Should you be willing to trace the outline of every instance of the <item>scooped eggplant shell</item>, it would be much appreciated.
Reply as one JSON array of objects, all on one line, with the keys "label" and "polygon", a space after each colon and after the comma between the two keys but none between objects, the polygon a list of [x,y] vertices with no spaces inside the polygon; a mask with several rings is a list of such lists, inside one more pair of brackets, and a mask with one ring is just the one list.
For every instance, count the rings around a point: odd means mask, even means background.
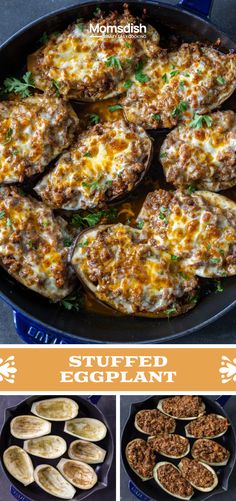
[{"label": "scooped eggplant shell", "polygon": [[94,443],[83,440],[74,440],[70,445],[68,452],[69,457],[72,459],[81,461],[88,464],[96,464],[103,463],[106,455],[106,451]]},{"label": "scooped eggplant shell", "polygon": [[218,483],[218,478],[214,470],[209,466],[201,462],[189,459],[190,458],[185,458],[179,463],[178,467],[183,475],[194,488],[202,492],[211,492],[217,487]]},{"label": "scooped eggplant shell", "polygon": [[10,447],[4,452],[3,457],[3,461],[6,468],[11,475],[17,480],[25,486],[27,486],[33,482],[34,482],[34,471],[32,462],[28,454],[20,447],[14,445]]},{"label": "scooped eggplant shell", "polygon": [[201,416],[205,414],[206,407],[204,403],[200,397],[185,395],[183,396],[177,396],[159,400],[157,408],[162,412],[167,415],[176,419],[181,420],[191,420],[196,419]]},{"label": "scooped eggplant shell", "polygon": [[57,469],[52,466],[48,464],[42,464],[37,466],[34,473],[34,477],[35,481],[39,487],[49,494],[56,497],[63,499],[72,499],[76,493],[75,489],[61,474]]},{"label": "scooped eggplant shell", "polygon": [[12,419],[10,425],[11,434],[16,438],[24,440],[31,439],[44,436],[50,434],[51,430],[51,423],[45,420],[35,416],[27,415],[21,415],[23,416],[18,416]]},{"label": "scooped eggplant shell", "polygon": [[77,460],[66,459],[64,458],[60,460],[57,466],[58,469],[67,480],[73,485],[77,488],[83,490],[87,490],[92,489],[97,482],[98,478],[96,473],[92,467],[85,463]]},{"label": "scooped eggplant shell", "polygon": [[78,438],[88,440],[86,441],[96,442],[104,439],[107,433],[107,429],[104,423],[96,419],[92,418],[87,418],[79,418],[71,420],[66,422],[65,425],[64,431],[69,434]]},{"label": "scooped eggplant shell", "polygon": [[154,317],[164,317],[175,316],[190,310],[195,304],[194,300],[198,289],[198,281],[191,273],[185,274],[177,261],[173,261],[170,253],[161,249],[146,233],[134,228],[120,224],[114,225],[102,225],[86,230],[80,234],[76,242],[72,255],[71,263],[83,284],[95,295],[97,299],[124,314]]},{"label": "scooped eggplant shell", "polygon": [[48,459],[54,459],[60,457],[65,453],[67,449],[67,445],[65,441],[62,437],[54,435],[47,435],[42,437],[31,439],[24,442],[24,449],[30,454],[34,456],[43,458]]},{"label": "scooped eggplant shell", "polygon": [[191,485],[182,475],[180,471],[174,464],[166,462],[158,462],[154,468],[153,473],[154,479],[161,488],[168,494],[179,499],[190,500],[194,493],[194,491]]},{"label": "scooped eggplant shell", "polygon": [[78,414],[79,410],[79,406],[73,399],[67,398],[58,397],[58,398],[49,399],[36,402],[32,405],[31,412],[36,415],[42,418],[48,419],[51,421],[64,421],[69,420],[75,418]]},{"label": "scooped eggplant shell", "polygon": [[55,167],[36,185],[35,190],[45,203],[53,209],[76,210],[103,207],[108,203],[122,198],[129,193],[141,182],[149,167],[152,155],[152,142],[143,128],[127,123],[123,120],[109,123],[98,124],[82,133],[72,147],[59,158]]}]

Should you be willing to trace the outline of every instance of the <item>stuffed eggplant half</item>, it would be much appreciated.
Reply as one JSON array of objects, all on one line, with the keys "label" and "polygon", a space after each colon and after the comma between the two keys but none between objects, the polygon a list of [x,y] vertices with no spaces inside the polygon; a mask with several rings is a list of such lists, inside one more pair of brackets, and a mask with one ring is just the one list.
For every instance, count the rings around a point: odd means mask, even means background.
[{"label": "stuffed eggplant half", "polygon": [[153,470],[156,463],[156,457],[153,449],[149,446],[145,440],[139,439],[138,438],[133,440],[126,446],[126,450],[125,452],[127,461],[129,465],[136,475],[137,474],[144,482],[152,478],[153,478]]},{"label": "stuffed eggplant half", "polygon": [[215,472],[210,466],[200,462],[200,461],[193,460],[188,458],[183,458],[178,466],[184,478],[196,489],[202,492],[210,492],[216,488],[218,484],[218,478]]},{"label": "stuffed eggplant half", "polygon": [[192,486],[185,478],[177,467],[171,463],[165,462],[157,463],[153,471],[154,479],[161,488],[167,493],[176,498],[186,500],[190,500],[194,493]]},{"label": "stuffed eggplant half", "polygon": [[229,425],[228,420],[224,417],[220,415],[214,414],[208,414],[197,419],[197,420],[193,421],[186,425],[185,429],[187,437],[196,438],[215,438],[219,437],[223,435],[227,432]]},{"label": "stuffed eggplant half", "polygon": [[205,414],[205,409],[206,407],[201,397],[188,395],[182,396],[176,396],[163,399],[159,400],[158,405],[158,409],[165,414],[179,420],[189,420],[196,419],[204,414]]},{"label": "stuffed eggplant half", "polygon": [[230,456],[230,452],[223,446],[217,442],[213,440],[207,439],[199,439],[194,442],[191,452],[193,458],[197,460],[205,463],[211,466],[224,466],[228,463]]},{"label": "stuffed eggplant half", "polygon": [[160,435],[148,438],[148,444],[152,447],[154,451],[165,457],[173,459],[177,459],[182,458],[187,455],[190,451],[190,444],[187,438],[177,434],[172,434],[164,433]]},{"label": "stuffed eggplant half", "polygon": [[165,433],[171,434],[175,432],[176,424],[175,420],[172,418],[167,416],[162,413],[157,409],[145,409],[139,411],[135,416],[135,420],[134,424],[136,429],[142,433],[155,436],[155,437],[160,434]]}]

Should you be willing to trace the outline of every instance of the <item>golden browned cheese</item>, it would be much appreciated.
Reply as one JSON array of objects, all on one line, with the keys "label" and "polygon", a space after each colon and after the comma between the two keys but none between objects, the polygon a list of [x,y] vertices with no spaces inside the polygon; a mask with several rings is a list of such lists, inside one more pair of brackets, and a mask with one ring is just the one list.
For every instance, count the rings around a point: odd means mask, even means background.
[{"label": "golden browned cheese", "polygon": [[24,182],[25,178],[43,172],[48,163],[52,160],[72,143],[77,125],[79,121],[77,116],[69,104],[58,98],[41,95],[35,95],[22,100],[6,101],[0,102],[0,183]]}]

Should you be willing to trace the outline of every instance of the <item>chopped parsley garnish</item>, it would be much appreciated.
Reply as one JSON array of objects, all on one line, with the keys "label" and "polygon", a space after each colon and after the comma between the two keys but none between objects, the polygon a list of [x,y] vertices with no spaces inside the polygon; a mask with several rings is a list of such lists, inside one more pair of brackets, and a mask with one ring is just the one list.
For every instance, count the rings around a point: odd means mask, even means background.
[{"label": "chopped parsley garnish", "polygon": [[136,225],[138,229],[142,229],[144,226],[144,220],[139,220],[141,221],[138,221],[137,225]]},{"label": "chopped parsley garnish", "polygon": [[3,144],[5,145],[9,143],[12,139],[13,133],[13,129],[11,128],[9,128],[6,133],[5,136],[5,140]]},{"label": "chopped parsley garnish", "polygon": [[185,82],[183,81],[181,81],[179,85],[179,88],[182,92],[184,90]]},{"label": "chopped parsley garnish", "polygon": [[168,77],[166,73],[162,75],[162,80],[166,83],[168,83],[169,79],[168,81]]},{"label": "chopped parsley garnish", "polygon": [[162,220],[165,220],[166,218],[164,214],[167,210],[167,208],[163,206],[160,208],[159,218]]},{"label": "chopped parsley garnish", "polygon": [[84,20],[83,18],[79,18],[76,20],[76,24],[78,28],[81,32],[84,30]]},{"label": "chopped parsley garnish", "polygon": [[10,218],[7,218],[6,223],[6,224],[8,228],[12,227],[12,222]]},{"label": "chopped parsley garnish", "polygon": [[188,106],[188,103],[184,101],[180,101],[180,102],[177,106],[172,112],[172,116],[177,117],[175,116],[180,116],[182,112],[186,111]]},{"label": "chopped parsley garnish", "polygon": [[224,85],[225,84],[225,80],[224,77],[220,76],[219,75],[216,79],[217,81],[220,85]]},{"label": "chopped parsley garnish", "polygon": [[166,158],[167,156],[167,152],[164,152],[160,153],[160,158]]},{"label": "chopped parsley garnish", "polygon": [[174,261],[178,261],[180,259],[179,256],[178,256],[171,254],[171,260]]},{"label": "chopped parsley garnish", "polygon": [[191,194],[195,192],[196,191],[196,187],[195,189],[194,185],[189,185],[187,188],[188,193]]},{"label": "chopped parsley garnish", "polygon": [[73,241],[73,240],[69,238],[65,238],[63,241],[64,246],[66,247],[70,247]]},{"label": "chopped parsley garnish", "polygon": [[213,121],[211,117],[207,115],[201,115],[195,114],[193,119],[190,123],[190,127],[193,128],[202,128],[204,124],[208,127],[211,127]]},{"label": "chopped parsley garnish", "polygon": [[0,211],[0,220],[4,218],[5,216],[5,211]]},{"label": "chopped parsley garnish", "polygon": [[79,247],[83,248],[87,246],[89,242],[87,238],[85,241],[84,239],[84,241],[79,243]]},{"label": "chopped parsley garnish", "polygon": [[188,280],[188,276],[183,272],[179,272],[179,276],[183,278],[184,280]]},{"label": "chopped parsley garnish", "polygon": [[98,188],[99,181],[101,180],[102,176],[102,174],[100,174],[97,179],[97,180],[90,182],[82,182],[82,186],[87,188],[91,188],[95,190]]},{"label": "chopped parsley garnish", "polygon": [[170,72],[170,76],[171,78],[178,75],[179,74],[179,70],[175,70]]},{"label": "chopped parsley garnish", "polygon": [[133,81],[131,80],[127,80],[124,84],[124,88],[127,89],[128,89],[133,85]]},{"label": "chopped parsley garnish", "polygon": [[16,93],[20,94],[23,98],[27,97],[31,95],[31,93],[30,89],[35,87],[34,81],[31,72],[27,72],[23,75],[22,80],[20,80],[14,77],[6,78],[3,83],[5,91],[9,93],[13,92]]},{"label": "chopped parsley garnish", "polygon": [[123,108],[121,104],[115,104],[117,105],[112,105],[108,107],[108,109],[110,112],[114,112]]},{"label": "chopped parsley garnish", "polygon": [[111,208],[107,210],[103,210],[95,212],[91,212],[85,215],[83,215],[79,213],[73,215],[70,222],[73,226],[78,227],[94,226],[95,225],[99,223],[103,218],[107,220],[107,222],[113,222],[114,220],[117,216],[117,209],[113,208]]},{"label": "chopped parsley garnish", "polygon": [[173,308],[168,309],[164,311],[165,314],[169,316],[171,316],[174,312],[175,314],[177,310],[175,310],[177,309],[173,307]]},{"label": "chopped parsley garnish", "polygon": [[94,11],[93,13],[95,17],[96,16],[97,16],[101,14],[101,9],[97,6]]},{"label": "chopped parsley garnish", "polygon": [[41,37],[39,40],[40,43],[44,45],[45,44],[48,42],[49,38],[47,33],[46,31],[44,32],[43,33]]},{"label": "chopped parsley garnish", "polygon": [[210,261],[212,264],[216,264],[220,263],[221,259],[220,261],[220,258],[211,258]]},{"label": "chopped parsley garnish", "polygon": [[81,295],[81,290],[79,289],[73,292],[65,298],[60,301],[60,305],[62,306],[66,309],[70,311],[79,311],[81,308],[83,300],[83,298]]},{"label": "chopped parsley garnish", "polygon": [[99,123],[100,121],[100,119],[99,115],[95,114],[90,114],[89,116],[89,120],[92,125],[95,125]]},{"label": "chopped parsley garnish", "polygon": [[215,280],[215,292],[223,292],[223,290],[224,290],[222,286],[221,281],[217,280],[216,282]]},{"label": "chopped parsley garnish", "polygon": [[197,72],[200,76],[202,74],[202,70],[201,69],[197,69]]},{"label": "chopped parsley garnish", "polygon": [[135,72],[135,79],[141,83],[145,83],[149,81],[150,79],[150,78],[147,74],[143,73],[144,62],[140,62],[136,65]]},{"label": "chopped parsley garnish", "polygon": [[116,56],[112,56],[108,57],[108,58],[106,62],[106,65],[109,67],[114,67],[120,69],[122,69],[122,66],[118,57]]},{"label": "chopped parsley garnish", "polygon": [[28,247],[32,249],[34,245],[32,240],[29,240],[28,243]]},{"label": "chopped parsley garnish", "polygon": [[126,41],[125,43],[125,47],[128,48],[132,48],[132,44]]},{"label": "chopped parsley garnish", "polygon": [[153,116],[151,118],[155,120],[158,120],[158,122],[161,118],[160,114],[155,114],[157,113],[151,115]]},{"label": "chopped parsley garnish", "polygon": [[84,154],[84,157],[91,158],[92,158],[92,156],[90,152],[88,152]]},{"label": "chopped parsley garnish", "polygon": [[60,95],[60,83],[58,81],[54,80],[52,80],[52,87],[54,87],[56,91],[56,97],[60,97],[61,93]]},{"label": "chopped parsley garnish", "polygon": [[183,74],[185,75],[184,76],[188,78],[189,76],[190,78],[190,74],[187,72]]}]

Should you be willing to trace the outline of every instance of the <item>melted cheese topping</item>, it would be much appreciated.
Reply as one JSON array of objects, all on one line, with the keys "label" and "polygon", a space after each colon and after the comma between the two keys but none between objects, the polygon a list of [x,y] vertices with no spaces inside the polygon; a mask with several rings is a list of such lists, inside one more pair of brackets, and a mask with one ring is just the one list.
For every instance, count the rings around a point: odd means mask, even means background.
[{"label": "melted cheese topping", "polygon": [[78,120],[77,116],[70,105],[60,100],[53,97],[47,97],[38,95],[19,101],[5,101],[0,103],[0,119],[1,123],[0,134],[0,183],[4,183],[23,182],[26,177],[42,172],[49,162],[71,144]]},{"label": "melted cheese topping", "polygon": [[172,261],[170,254],[159,249],[155,242],[149,242],[142,232],[120,224],[91,230],[82,235],[77,245],[72,258],[72,263],[79,275],[95,294],[97,298],[123,313],[134,314],[147,314],[155,316],[164,316],[180,314],[192,307],[191,301],[196,291],[197,282],[191,275],[186,276],[176,262]]},{"label": "melted cheese topping", "polygon": [[[123,84],[127,77],[131,74],[141,57],[145,54],[149,55],[158,51],[159,34],[152,27],[148,25],[146,39],[137,38],[127,39],[115,35],[109,38],[104,35],[99,36],[90,32],[90,26],[124,26],[128,23],[139,24],[140,21],[129,14],[127,9],[123,16],[113,12],[106,18],[95,18],[91,21],[79,21],[71,26],[57,38],[53,37],[46,45],[29,58],[28,67],[33,74],[37,86],[41,89],[48,89],[52,91],[52,82],[57,81],[60,86],[60,91],[63,95],[87,101],[101,99],[126,91]],[[113,62],[108,58],[115,58]]]},{"label": "melted cheese topping", "polygon": [[144,174],[148,164],[152,147],[150,139],[142,128],[128,125],[122,120],[117,122],[98,125],[81,134],[76,144],[60,158],[54,169],[39,182],[35,189],[45,202],[53,208],[76,209],[83,209],[101,206],[108,200],[119,197],[125,193],[131,191]]},{"label": "melted cheese topping", "polygon": [[67,263],[68,255],[68,247],[64,247],[64,239],[69,237],[65,227],[66,225],[62,219],[55,219],[50,209],[46,208],[43,204],[29,197],[22,196],[15,190],[11,190],[6,188],[1,190],[0,195],[0,261],[3,267],[17,280],[27,287],[55,301],[65,297],[72,289],[74,284],[72,278],[72,273]]},{"label": "melted cheese topping", "polygon": [[217,191],[229,188],[236,184],[236,114],[232,111],[215,112],[209,116],[212,121],[211,126],[206,125],[201,128],[193,128],[188,124],[179,126],[169,133],[164,142],[161,148],[160,157],[166,176],[167,181],[172,183],[176,186],[186,186],[193,183],[196,187],[214,191]]},{"label": "melted cheese topping", "polygon": [[191,196],[179,191],[166,196],[167,203],[163,207],[163,193],[168,193],[161,190],[149,195],[139,216],[144,222],[144,228],[148,228],[158,239],[160,232],[169,251],[179,259],[187,272],[191,271],[202,277],[222,277],[236,274],[236,204],[224,197],[208,192],[197,192]]},{"label": "melted cheese topping", "polygon": [[130,121],[148,128],[167,127],[173,127],[181,119],[188,119],[195,112],[203,113],[215,108],[230,96],[236,87],[236,54],[225,55],[212,48],[202,46],[196,42],[191,44],[183,44],[178,51],[168,53],[164,50],[160,51],[157,58],[151,58],[143,69],[143,73],[147,76],[148,81],[143,83],[135,80],[123,101],[126,118]]}]

